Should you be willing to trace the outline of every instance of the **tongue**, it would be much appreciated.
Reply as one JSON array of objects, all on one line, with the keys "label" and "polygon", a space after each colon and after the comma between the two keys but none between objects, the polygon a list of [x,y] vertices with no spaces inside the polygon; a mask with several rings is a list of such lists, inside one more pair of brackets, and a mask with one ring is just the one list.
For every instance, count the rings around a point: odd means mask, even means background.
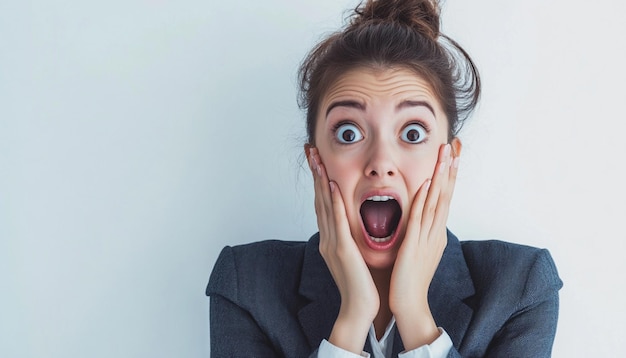
[{"label": "tongue", "polygon": [[373,201],[367,200],[362,205],[360,211],[365,228],[370,236],[377,238],[384,238],[390,236],[397,226],[399,221],[401,212],[398,204],[396,200],[380,201]]}]

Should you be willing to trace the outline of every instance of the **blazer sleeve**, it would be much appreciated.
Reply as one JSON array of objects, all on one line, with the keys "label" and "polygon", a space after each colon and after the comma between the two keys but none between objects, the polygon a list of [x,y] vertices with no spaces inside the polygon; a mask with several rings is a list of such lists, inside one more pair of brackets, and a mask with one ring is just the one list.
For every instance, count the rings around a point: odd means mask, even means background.
[{"label": "blazer sleeve", "polygon": [[[559,277],[553,260],[547,250],[539,250],[528,272],[525,284],[513,313],[495,335],[489,345],[486,352],[485,357],[508,357],[512,358],[521,357],[535,358],[550,357],[556,330],[558,317],[559,299],[558,291],[562,286],[562,282]],[[454,347],[448,354],[448,358],[456,358],[462,356]]]},{"label": "blazer sleeve", "polygon": [[217,358],[244,357],[279,357],[268,338],[255,321],[251,314],[239,304],[237,267],[231,247],[225,247],[220,254],[213,270],[205,293],[210,296],[210,329],[211,357]]}]

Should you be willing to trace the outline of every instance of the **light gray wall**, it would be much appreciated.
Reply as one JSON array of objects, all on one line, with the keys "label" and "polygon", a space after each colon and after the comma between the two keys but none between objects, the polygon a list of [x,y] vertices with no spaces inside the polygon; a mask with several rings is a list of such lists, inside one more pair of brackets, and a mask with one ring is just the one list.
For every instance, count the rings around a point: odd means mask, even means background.
[{"label": "light gray wall", "polygon": [[[319,36],[340,26],[344,10],[353,7],[357,1],[322,0],[305,2],[281,0],[226,2],[146,0],[95,2],[76,1],[0,1],[0,357],[208,357],[208,301],[202,293],[214,262],[222,246],[272,238],[304,240],[316,230],[309,174],[299,166],[303,132],[303,114],[297,109],[295,72],[299,61]],[[446,1],[443,15],[444,29],[473,55],[483,75],[484,93],[482,104],[461,134],[465,147],[449,227],[464,239],[496,238],[550,248],[565,284],[554,356],[612,356],[621,351],[626,322],[625,238],[622,224],[626,216],[624,116],[626,46],[623,2],[617,0],[581,1],[476,1]]]}]

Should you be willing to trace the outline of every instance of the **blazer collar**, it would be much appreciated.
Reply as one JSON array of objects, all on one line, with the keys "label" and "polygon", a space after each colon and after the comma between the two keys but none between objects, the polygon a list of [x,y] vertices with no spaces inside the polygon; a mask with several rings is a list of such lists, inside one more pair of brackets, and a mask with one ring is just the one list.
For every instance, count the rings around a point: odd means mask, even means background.
[{"label": "blazer collar", "polygon": [[[431,311],[438,326],[444,328],[450,337],[454,346],[458,348],[472,317],[472,309],[465,303],[466,299],[474,294],[474,287],[465,261],[460,243],[454,234],[448,231],[448,242],[429,289],[429,300]],[[306,245],[300,283],[299,293],[309,301],[298,313],[298,317],[312,349],[317,348],[322,340],[329,337],[340,307],[340,294],[328,269],[319,252],[319,234],[314,234]],[[394,356],[404,350],[400,335],[396,329],[394,340]]]},{"label": "blazer collar", "polygon": [[331,333],[334,322],[339,312],[340,304],[340,295],[337,287],[328,268],[319,251],[319,233],[317,233],[309,239],[305,249],[304,258],[300,281],[299,294],[309,300],[309,303],[304,306],[298,313],[300,323],[312,349],[316,349],[323,339],[327,339]]}]

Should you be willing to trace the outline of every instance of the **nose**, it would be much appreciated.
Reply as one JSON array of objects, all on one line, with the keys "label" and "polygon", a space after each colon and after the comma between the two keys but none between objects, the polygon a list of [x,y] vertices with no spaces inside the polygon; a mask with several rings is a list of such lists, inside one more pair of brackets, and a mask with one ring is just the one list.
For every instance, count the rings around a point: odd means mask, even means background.
[{"label": "nose", "polygon": [[366,177],[379,177],[381,178],[387,176],[394,177],[397,173],[397,168],[393,156],[392,150],[387,144],[380,142],[372,144],[368,154],[368,158],[364,173]]}]

